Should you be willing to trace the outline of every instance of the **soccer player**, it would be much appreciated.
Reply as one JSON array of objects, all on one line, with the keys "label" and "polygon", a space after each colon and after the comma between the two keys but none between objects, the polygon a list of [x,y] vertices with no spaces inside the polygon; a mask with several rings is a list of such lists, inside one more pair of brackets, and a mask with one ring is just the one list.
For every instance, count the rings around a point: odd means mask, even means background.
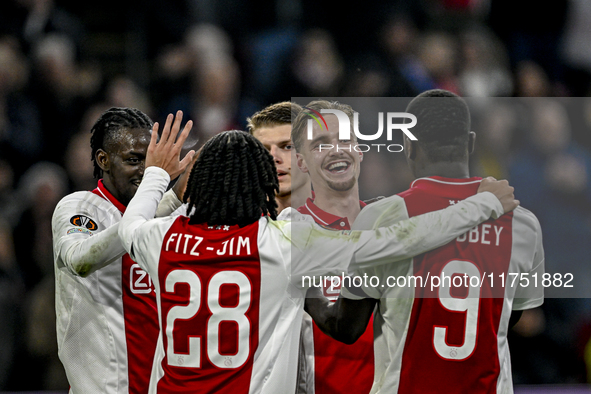
[{"label": "soccer player", "polygon": [[[543,288],[540,281],[544,273],[544,256],[539,222],[531,212],[520,207],[510,214],[483,223],[444,246],[401,263],[391,263],[378,267],[355,270],[354,275],[376,276],[384,286],[345,287],[335,305],[322,298],[308,298],[306,307],[322,329],[339,339],[350,343],[360,335],[377,303],[374,323],[376,370],[372,393],[513,393],[507,331],[519,318],[521,310],[537,307],[543,303]],[[360,214],[354,227],[375,228],[459,203],[475,193],[482,179],[469,176],[468,157],[474,146],[475,134],[470,131],[470,111],[463,99],[447,91],[431,90],[421,94],[411,101],[406,111],[417,116],[417,125],[412,130],[418,141],[405,140],[405,151],[409,165],[416,178],[409,190],[369,206]],[[507,279],[517,277],[520,282],[511,284]],[[397,203],[400,209],[391,209]]]},{"label": "soccer player", "polygon": [[311,194],[310,178],[292,165],[293,144],[291,138],[291,124],[302,109],[300,105],[296,103],[286,101],[273,104],[263,109],[247,119],[247,127],[249,132],[262,143],[265,148],[270,152],[274,159],[277,170],[279,182],[279,191],[276,195],[276,200],[279,212],[288,207],[300,207]]},{"label": "soccer player", "polygon": [[498,182],[489,182],[482,190],[492,190],[501,200],[488,193],[482,193],[448,209],[423,215],[384,229],[366,232],[336,232],[323,229],[291,209],[285,210],[299,220],[277,221],[275,197],[279,184],[273,158],[257,139],[243,131],[227,131],[212,137],[203,147],[192,169],[186,193],[190,215],[151,220],[172,173],[176,172],[181,145],[174,143],[179,129],[171,129],[167,120],[160,142],[156,142],[155,129],[148,151],[144,179],[122,219],[119,234],[127,251],[153,278],[156,291],[161,331],[151,376],[150,393],[202,392],[207,393],[291,393],[295,391],[298,341],[305,293],[310,284],[304,281],[305,275],[318,275],[342,271],[351,261],[354,266],[380,264],[390,260],[404,258],[443,244],[494,214],[495,217],[517,206],[510,188]]},{"label": "soccer player", "polygon": [[[72,393],[146,394],[148,387],[150,371],[159,332],[155,296],[150,278],[125,252],[117,233],[120,219],[143,177],[146,152],[150,139],[151,120],[139,110],[130,108],[111,108],[102,114],[92,128],[91,146],[95,177],[101,178],[96,189],[74,193],[62,199],[56,207],[52,221],[55,266],[57,330],[59,357],[64,366]],[[159,208],[159,214],[166,215],[181,204],[176,189],[166,193]],[[180,123],[182,114],[178,113],[176,120]]]},{"label": "soccer player", "polygon": [[[330,114],[324,114],[326,127],[313,123],[313,139],[306,139],[307,121],[311,116],[323,109],[335,109],[343,111],[350,119],[352,126],[354,111],[349,105],[323,100],[311,101],[294,121],[292,135],[296,148],[297,165],[302,172],[309,175],[314,191],[314,198],[308,198],[298,211],[311,216],[315,222],[324,227],[336,230],[350,230],[352,224],[361,210],[366,204],[359,200],[358,180],[363,153],[354,150],[357,141],[353,132],[351,140],[339,141],[339,129],[337,116]],[[369,394],[373,381],[374,369],[373,338],[373,326],[369,324],[363,335],[353,344],[347,345],[332,338],[321,331],[308,314],[304,314],[302,329],[301,364],[298,380],[299,390],[308,394],[327,394],[349,392]],[[324,293],[329,299],[337,300],[340,290],[340,285],[329,283],[327,287],[323,288]],[[330,149],[320,149],[319,144],[334,147]]]}]

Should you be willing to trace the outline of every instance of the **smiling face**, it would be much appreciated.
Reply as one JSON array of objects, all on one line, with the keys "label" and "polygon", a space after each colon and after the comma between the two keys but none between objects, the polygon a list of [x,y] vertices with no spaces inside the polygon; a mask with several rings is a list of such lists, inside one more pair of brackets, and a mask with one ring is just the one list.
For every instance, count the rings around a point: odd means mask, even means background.
[{"label": "smiling face", "polygon": [[150,134],[149,130],[141,129],[122,129],[118,134],[107,143],[105,143],[105,150],[99,149],[96,154],[96,160],[103,172],[103,182],[108,191],[121,203],[126,206],[135,194],[144,174],[144,167],[147,149],[150,141]]},{"label": "smiling face", "polygon": [[297,153],[297,164],[301,171],[309,174],[314,189],[317,194],[323,189],[328,189],[340,192],[351,190],[357,183],[363,154],[354,150],[357,143],[355,139],[339,140],[338,118],[334,115],[324,115],[328,128],[322,128],[317,124],[313,124],[313,139],[304,141],[302,151]]}]

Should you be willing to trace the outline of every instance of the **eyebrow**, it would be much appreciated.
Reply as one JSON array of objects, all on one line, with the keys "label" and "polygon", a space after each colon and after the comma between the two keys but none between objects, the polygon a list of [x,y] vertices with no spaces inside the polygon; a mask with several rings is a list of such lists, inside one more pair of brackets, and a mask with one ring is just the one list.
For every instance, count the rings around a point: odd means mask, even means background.
[{"label": "eyebrow", "polygon": [[321,135],[316,137],[311,140],[310,141],[310,145],[313,145],[314,143],[321,142],[325,141],[330,140],[330,137],[326,135]]},{"label": "eyebrow", "polygon": [[281,146],[282,145],[293,144],[293,143],[290,137],[290,139],[281,140],[277,141],[273,141],[268,143],[266,142],[261,144],[266,147],[273,145]]},{"label": "eyebrow", "polygon": [[146,156],[147,152],[143,152],[131,150],[132,151],[122,152],[122,154],[124,154],[138,156]]}]

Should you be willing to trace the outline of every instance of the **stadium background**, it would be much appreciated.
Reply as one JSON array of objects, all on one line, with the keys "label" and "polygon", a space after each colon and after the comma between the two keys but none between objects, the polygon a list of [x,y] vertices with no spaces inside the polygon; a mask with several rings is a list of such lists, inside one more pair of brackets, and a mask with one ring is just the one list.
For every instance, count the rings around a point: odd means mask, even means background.
[{"label": "stadium background", "polygon": [[[338,6],[325,1],[150,0],[115,1],[3,0],[0,4],[0,391],[65,391],[68,385],[56,353],[53,262],[51,239],[51,215],[58,200],[72,191],[94,189],[89,145],[90,127],[100,113],[111,106],[133,106],[161,122],[169,112],[179,109],[196,122],[192,138],[201,142],[221,130],[245,127],[245,118],[270,103],[297,97],[411,97],[426,89],[445,88],[466,97],[539,97],[532,106],[513,105],[511,98],[475,108],[473,129],[478,133],[477,151],[471,162],[473,174],[508,178],[515,187],[517,198],[541,219],[549,268],[573,271],[591,289],[591,137],[591,43],[591,2],[584,0],[556,0],[552,2],[488,0],[430,0],[375,2],[340,1]],[[548,299],[541,309],[527,313],[510,335],[515,383],[522,392],[536,386],[536,392],[558,392],[557,386],[585,388],[591,368],[591,302],[585,298]],[[362,198],[393,194],[407,188],[411,179],[402,155],[365,157],[360,180]]]}]

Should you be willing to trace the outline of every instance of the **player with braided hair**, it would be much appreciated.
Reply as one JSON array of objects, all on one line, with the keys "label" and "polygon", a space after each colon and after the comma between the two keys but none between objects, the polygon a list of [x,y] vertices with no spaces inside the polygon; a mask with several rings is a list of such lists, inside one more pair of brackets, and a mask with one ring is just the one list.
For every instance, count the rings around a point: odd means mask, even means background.
[{"label": "player with braided hair", "polygon": [[113,107],[103,113],[95,123],[91,130],[92,135],[90,141],[92,152],[91,159],[94,165],[94,178],[101,178],[103,171],[97,162],[96,156],[99,150],[105,150],[111,148],[122,136],[120,133],[121,129],[133,129],[150,130],[153,125],[152,120],[145,114],[137,109],[124,107],[122,108]]},{"label": "player with braided hair", "polygon": [[[207,223],[211,225],[237,225],[242,227],[256,221],[263,215],[268,215],[275,220],[277,216],[277,205],[273,197],[279,188],[273,159],[261,144],[251,138],[247,138],[246,132],[234,130],[219,134],[208,141],[203,150],[191,173],[185,198],[189,203],[188,212],[192,212],[190,224]],[[233,164],[226,166],[219,165],[228,162]]]},{"label": "player with braided hair", "polygon": [[[239,131],[228,131],[215,136],[204,145],[194,165],[186,192],[190,204],[189,215],[151,219],[170,180],[186,160],[179,161],[181,145],[177,140],[178,128],[170,129],[167,121],[160,142],[153,133],[148,151],[144,179],[121,221],[119,234],[125,248],[136,262],[152,276],[156,293],[161,333],[154,358],[149,393],[295,393],[299,337],[305,292],[312,284],[303,280],[306,275],[342,274],[349,264],[371,266],[393,258],[399,259],[418,254],[447,242],[490,216],[504,213],[500,201],[489,193],[483,193],[448,209],[417,217],[389,228],[365,232],[336,232],[322,228],[293,209],[284,210],[279,218],[284,219],[291,213],[292,220],[274,220],[276,213],[275,194],[279,185],[272,157],[252,135]],[[516,207],[510,187],[501,192],[507,210]]]},{"label": "player with braided hair", "polygon": [[[102,114],[92,128],[91,146],[95,177],[102,177],[93,191],[80,191],[65,197],[57,204],[52,221],[55,266],[58,354],[64,366],[70,386],[70,393],[146,394],[148,387],[150,370],[159,331],[154,293],[150,278],[126,253],[117,234],[120,219],[143,177],[145,160],[153,123],[148,116],[134,108],[111,108]],[[175,191],[171,190],[162,201],[158,214],[166,215],[182,204]],[[182,114],[178,113],[174,127],[180,127]]]}]

